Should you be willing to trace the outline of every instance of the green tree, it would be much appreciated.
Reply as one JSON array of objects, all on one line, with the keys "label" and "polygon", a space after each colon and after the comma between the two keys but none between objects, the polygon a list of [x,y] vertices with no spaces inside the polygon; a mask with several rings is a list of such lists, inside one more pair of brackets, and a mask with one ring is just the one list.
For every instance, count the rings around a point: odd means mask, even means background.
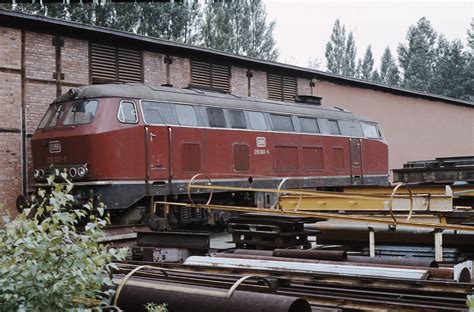
[{"label": "green tree", "polygon": [[[90,202],[81,209],[72,209],[73,196],[69,194],[72,184],[62,185],[53,183],[54,177],[48,177],[51,188],[50,193],[40,189],[35,203],[14,219],[4,218],[5,227],[0,230],[0,305],[3,311],[62,311],[97,306],[102,303],[106,304],[111,293],[102,291],[104,285],[113,285],[108,273],[114,258],[124,259],[127,250],[108,249],[96,241],[103,235],[102,230],[106,223],[102,217],[104,208],[98,207],[98,218],[91,214],[92,208]],[[75,228],[80,220],[88,216],[89,220],[81,233]],[[66,179],[65,173],[62,178]]]},{"label": "green tree", "polygon": [[363,79],[367,80],[371,80],[373,71],[374,63],[373,55],[371,49],[371,45],[369,45],[366,50],[363,60],[361,61],[360,74],[360,78]]},{"label": "green tree", "polygon": [[400,65],[403,70],[403,78],[402,85],[407,88],[424,91],[428,91],[429,87],[429,83],[433,76],[433,69],[436,53],[435,45],[437,34],[433,29],[430,22],[423,16],[416,24],[409,27],[406,38],[407,42],[398,46],[398,56]]},{"label": "green tree", "polygon": [[466,94],[464,82],[465,76],[465,69],[468,64],[468,60],[464,54],[463,56],[463,49],[464,47],[460,40],[456,40],[449,42],[445,37],[441,35],[438,40],[437,50],[435,64],[433,72],[433,76],[430,82],[430,91],[437,94],[458,98]]},{"label": "green tree", "polygon": [[350,77],[358,77],[359,73],[360,67],[356,66],[356,59],[357,49],[352,31],[346,36],[345,26],[337,19],[334,24],[330,38],[326,45],[326,49],[325,53],[327,69],[329,72]]},{"label": "green tree", "polygon": [[389,85],[398,86],[400,82],[400,76],[398,67],[395,63],[394,66],[389,67],[387,74],[382,82]]},{"label": "green tree", "polygon": [[278,59],[278,52],[273,35],[275,25],[275,21],[267,22],[267,14],[264,6],[261,0],[241,0],[243,1],[209,3],[205,8],[204,18],[201,28],[201,41],[203,46],[237,54],[274,61]]},{"label": "green tree", "polygon": [[344,53],[343,66],[342,70],[342,74],[349,77],[354,77],[356,74],[356,56],[357,50],[352,32],[350,32],[348,36],[345,44]]},{"label": "green tree", "polygon": [[326,45],[325,58],[326,56],[327,67],[328,71],[335,74],[342,74],[345,51],[346,34],[345,33],[345,26],[341,24],[340,20],[336,18],[331,34],[330,39]]},{"label": "green tree", "polygon": [[[277,23],[274,21],[267,22],[267,15],[265,7],[261,0],[249,0],[247,5],[249,14],[250,38],[248,47],[244,46],[243,53],[244,55],[257,58],[273,61],[277,61],[279,54],[278,50],[276,47],[276,42],[273,36],[273,32]],[[241,28],[245,29],[246,25],[243,21]],[[234,36],[238,37],[238,33]]]},{"label": "green tree", "polygon": [[395,60],[392,55],[390,48],[387,46],[384,51],[383,55],[381,59],[380,72],[380,82],[391,85],[398,85],[399,81],[399,72],[398,67]]},{"label": "green tree", "polygon": [[371,73],[370,78],[370,80],[375,81],[373,82],[381,83],[381,78],[377,70],[376,69]]},{"label": "green tree", "polygon": [[206,47],[228,52],[232,52],[232,42],[233,32],[232,25],[230,22],[232,17],[230,7],[231,3],[222,2],[222,3],[214,2],[216,3],[209,3],[205,9],[205,17],[203,21],[201,33],[202,41],[202,45]]}]

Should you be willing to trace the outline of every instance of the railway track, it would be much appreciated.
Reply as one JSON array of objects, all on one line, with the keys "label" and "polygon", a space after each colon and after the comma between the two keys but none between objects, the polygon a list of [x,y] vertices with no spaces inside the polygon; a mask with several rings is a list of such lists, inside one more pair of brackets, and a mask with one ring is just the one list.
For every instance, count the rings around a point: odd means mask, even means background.
[{"label": "railway track", "polygon": [[[465,309],[466,296],[473,292],[473,283],[458,283],[446,280],[421,280],[386,278],[381,278],[328,274],[309,274],[280,271],[267,271],[252,269],[233,269],[218,267],[203,267],[178,264],[163,264],[147,263],[148,267],[140,270],[133,274],[132,279],[145,280],[155,283],[170,283],[197,288],[208,288],[224,290],[231,288],[241,277],[249,275],[267,279],[275,288],[275,294],[285,296],[305,298],[311,306],[312,310],[328,309],[333,310],[371,310],[380,309],[385,310],[396,309],[444,311],[449,311]],[[118,281],[122,281],[124,276],[145,263],[141,262],[126,261],[117,263],[118,269],[113,277]],[[269,288],[256,279],[250,279],[240,286],[240,290],[249,291],[259,294],[269,293]]]}]

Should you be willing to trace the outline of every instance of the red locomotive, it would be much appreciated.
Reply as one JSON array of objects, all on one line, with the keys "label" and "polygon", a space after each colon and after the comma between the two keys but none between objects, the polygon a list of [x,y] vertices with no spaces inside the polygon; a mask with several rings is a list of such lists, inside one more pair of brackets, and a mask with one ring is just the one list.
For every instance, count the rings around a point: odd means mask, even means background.
[{"label": "red locomotive", "polygon": [[[169,87],[156,87],[140,84],[110,84],[87,86],[70,90],[51,104],[32,138],[34,177],[39,186],[44,185],[47,176],[58,170],[66,172],[75,185],[74,196],[79,203],[93,197],[100,197],[110,212],[132,211],[135,207],[147,207],[151,199],[162,199],[167,196],[182,197],[187,193],[187,182],[198,173],[203,173],[211,179],[212,183],[244,187],[274,187],[285,177],[295,177],[301,187],[333,187],[357,184],[378,185],[388,184],[388,147],[376,123],[339,108],[322,107],[311,97],[298,97],[303,103],[285,103],[191,89],[176,89]],[[205,218],[204,214],[184,209],[177,210],[176,220],[183,223]],[[248,196],[234,193],[215,198],[216,202],[227,200],[240,201],[249,200]]]}]

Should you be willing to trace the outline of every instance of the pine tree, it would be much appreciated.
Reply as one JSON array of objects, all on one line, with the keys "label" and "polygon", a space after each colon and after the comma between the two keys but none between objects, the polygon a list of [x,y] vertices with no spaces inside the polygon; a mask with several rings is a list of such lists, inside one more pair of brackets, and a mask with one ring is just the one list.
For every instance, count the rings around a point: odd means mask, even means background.
[{"label": "pine tree", "polygon": [[403,86],[412,89],[424,91],[428,91],[429,87],[429,82],[433,75],[433,67],[435,59],[435,42],[437,35],[430,23],[424,16],[414,25],[410,26],[406,37],[407,43],[398,45],[398,54],[400,65],[403,70]]},{"label": "pine tree", "polygon": [[400,82],[400,78],[399,69],[397,65],[395,63],[393,67],[392,65],[389,69],[387,74],[385,78],[382,82],[389,85],[398,86]]},{"label": "pine tree", "polygon": [[202,32],[202,44],[206,47],[228,52],[232,52],[232,33],[231,16],[229,6],[226,2],[221,3],[215,2],[217,3],[209,3],[206,8],[204,21],[202,27],[201,34]]},{"label": "pine tree", "polygon": [[443,37],[445,36],[440,36],[438,40],[437,53],[433,74],[433,78],[430,82],[430,92],[452,97],[461,97],[464,93],[463,78],[464,80],[463,74],[467,63],[462,51],[464,47],[460,40],[455,40],[450,42]]},{"label": "pine tree", "polygon": [[211,3],[207,5],[205,15],[204,21],[201,28],[202,40],[202,45],[206,47],[217,49],[242,55],[275,61],[278,57],[278,51],[276,48],[276,43],[273,37],[273,32],[275,25],[274,21],[267,23],[267,16],[265,8],[261,0],[245,0],[233,2]]},{"label": "pine tree", "polygon": [[[261,0],[250,0],[248,3],[250,15],[249,17],[250,21],[250,39],[248,48],[244,49],[244,55],[273,61],[277,61],[279,53],[276,47],[276,42],[273,37],[273,32],[276,25],[275,21],[272,21],[267,25],[267,14],[264,5]],[[243,25],[241,26],[245,28],[247,26]]]},{"label": "pine tree", "polygon": [[359,58],[357,62],[356,70],[355,74],[355,78],[361,79],[362,71],[362,60]]},{"label": "pine tree", "polygon": [[377,70],[376,69],[371,73],[370,77],[370,81],[371,80],[375,82],[380,83],[381,81],[380,75],[379,74]]},{"label": "pine tree", "polygon": [[346,38],[345,31],[345,27],[341,24],[338,18],[335,22],[330,38],[326,46],[326,50],[325,54],[327,63],[327,68],[329,72],[336,74],[342,74],[343,62],[344,62],[345,46]]},{"label": "pine tree", "polygon": [[394,58],[393,58],[389,47],[387,46],[384,51],[383,55],[381,59],[380,72],[380,82],[391,85],[398,85],[399,81],[399,72],[398,67]]},{"label": "pine tree", "polygon": [[356,60],[355,62],[356,56],[357,48],[356,48],[354,39],[353,34],[351,31],[348,36],[345,44],[344,55],[343,63],[342,74],[349,77],[355,77],[356,75]]},{"label": "pine tree", "polygon": [[374,62],[373,55],[371,49],[371,45],[369,45],[366,50],[364,57],[361,63],[361,74],[360,78],[362,79],[369,80],[371,79],[373,70]]}]

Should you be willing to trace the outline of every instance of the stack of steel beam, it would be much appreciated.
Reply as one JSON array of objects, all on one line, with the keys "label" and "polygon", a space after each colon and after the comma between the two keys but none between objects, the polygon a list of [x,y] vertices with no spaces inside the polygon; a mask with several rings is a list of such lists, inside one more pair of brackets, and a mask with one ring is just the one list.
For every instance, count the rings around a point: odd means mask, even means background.
[{"label": "stack of steel beam", "polygon": [[287,217],[284,216],[280,217],[271,216],[260,214],[244,214],[240,216],[230,219],[228,225],[228,229],[232,234],[232,239],[237,248],[264,250],[271,250],[277,248],[302,248],[304,249],[311,248],[311,243],[308,239],[308,236],[317,234],[317,231],[304,230],[304,223],[308,222],[313,223],[321,219],[309,218]]}]

